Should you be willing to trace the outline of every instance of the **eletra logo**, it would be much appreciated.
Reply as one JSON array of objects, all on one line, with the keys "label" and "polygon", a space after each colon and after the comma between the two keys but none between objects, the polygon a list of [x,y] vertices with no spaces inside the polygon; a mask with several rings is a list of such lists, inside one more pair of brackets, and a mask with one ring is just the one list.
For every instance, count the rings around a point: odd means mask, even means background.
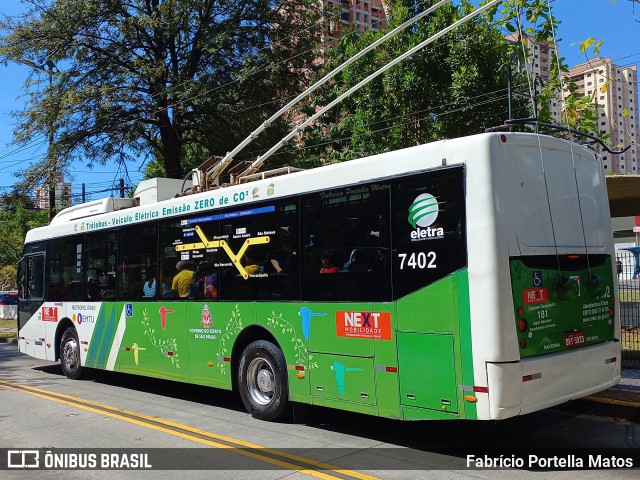
[{"label": "eletra logo", "polygon": [[439,212],[439,205],[445,202],[438,202],[434,196],[428,193],[423,193],[416,198],[409,208],[408,222],[416,229],[411,234],[412,240],[421,240],[437,238],[444,238],[444,231],[442,227],[429,228],[437,219]]},{"label": "eletra logo", "polygon": [[439,211],[439,203],[433,195],[425,193],[417,197],[409,208],[409,214],[408,221],[414,228],[421,227],[427,227],[434,223],[437,218]]}]

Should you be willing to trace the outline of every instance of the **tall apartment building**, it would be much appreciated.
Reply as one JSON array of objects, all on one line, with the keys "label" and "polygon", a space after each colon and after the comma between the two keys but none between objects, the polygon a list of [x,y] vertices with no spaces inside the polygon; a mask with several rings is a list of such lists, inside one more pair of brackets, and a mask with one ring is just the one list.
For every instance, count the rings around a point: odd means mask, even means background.
[{"label": "tall apartment building", "polygon": [[327,47],[335,45],[344,31],[349,28],[356,28],[361,34],[368,30],[377,31],[386,27],[387,23],[387,18],[386,5],[384,0],[372,0],[368,1],[356,0],[322,0],[325,16],[324,40]]},{"label": "tall apartment building", "polygon": [[[549,78],[554,52],[559,58],[559,50],[557,45],[553,42],[536,42],[530,37],[526,37],[526,46],[528,50],[528,54],[527,59],[524,65],[518,65],[519,70],[524,68],[530,81],[532,83],[537,75],[545,84]],[[562,122],[562,96],[559,90],[549,106],[552,119],[555,122]],[[514,42],[518,39],[517,34],[511,34],[506,37],[507,41]],[[529,89],[528,85],[525,89]]]},{"label": "tall apartment building", "polygon": [[612,155],[602,150],[602,154],[605,172],[612,172],[630,175],[636,175],[640,173],[638,162],[639,154],[639,140],[640,132],[638,120],[638,82],[636,65],[624,67],[614,65],[610,57],[594,59],[576,66],[570,69],[570,76],[575,81],[580,93],[587,96],[592,96],[599,105],[598,109],[599,121],[598,126],[600,137],[604,134],[610,135],[608,142],[615,147],[631,147],[624,154]]}]

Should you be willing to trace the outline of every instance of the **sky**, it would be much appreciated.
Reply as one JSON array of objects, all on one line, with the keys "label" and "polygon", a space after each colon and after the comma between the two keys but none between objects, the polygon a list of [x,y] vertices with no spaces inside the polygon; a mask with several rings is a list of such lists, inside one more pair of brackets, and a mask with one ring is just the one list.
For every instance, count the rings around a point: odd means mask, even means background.
[{"label": "sky", "polygon": [[[549,0],[554,14],[561,22],[556,35],[560,52],[570,67],[589,59],[579,51],[579,43],[590,37],[603,41],[600,53],[601,57],[611,57],[615,65],[626,66],[640,63],[640,5],[628,0],[616,0],[612,5],[611,0]],[[0,64],[0,190],[9,189],[18,180],[13,174],[28,167],[32,162],[46,154],[47,143],[45,138],[33,142],[25,148],[9,145],[12,139],[15,120],[11,115],[12,111],[20,110],[23,106],[23,83],[33,71],[29,66],[10,64],[6,66]],[[73,165],[66,180],[72,182],[72,194],[80,194],[84,182],[88,193],[96,192],[117,184],[121,176],[113,165],[97,166],[90,171],[85,163],[80,162]],[[0,4],[0,16],[20,14],[26,7],[18,0],[3,0]],[[142,161],[128,164],[130,184],[135,186],[142,177]],[[102,192],[91,195],[90,199],[102,198],[110,194]],[[250,133],[258,125],[246,125],[246,134]]]}]

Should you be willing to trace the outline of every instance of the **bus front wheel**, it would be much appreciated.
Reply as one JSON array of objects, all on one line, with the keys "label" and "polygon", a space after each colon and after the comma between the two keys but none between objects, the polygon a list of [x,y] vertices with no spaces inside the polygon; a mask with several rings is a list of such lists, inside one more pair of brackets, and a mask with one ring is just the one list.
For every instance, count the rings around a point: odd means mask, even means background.
[{"label": "bus front wheel", "polygon": [[80,362],[80,349],[78,337],[75,329],[70,327],[63,334],[60,345],[60,361],[64,374],[70,379],[76,380],[82,377],[83,371]]},{"label": "bus front wheel", "polygon": [[238,370],[238,382],[241,398],[246,408],[253,417],[263,420],[272,421],[283,419],[287,416],[290,406],[288,399],[288,387],[286,361],[282,352],[278,347],[267,341],[260,340],[251,343],[244,350],[241,357]]}]

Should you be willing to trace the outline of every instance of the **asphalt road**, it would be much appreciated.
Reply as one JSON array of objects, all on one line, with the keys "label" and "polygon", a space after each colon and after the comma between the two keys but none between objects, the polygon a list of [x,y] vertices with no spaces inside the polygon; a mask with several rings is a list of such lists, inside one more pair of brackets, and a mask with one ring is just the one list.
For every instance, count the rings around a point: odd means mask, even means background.
[{"label": "asphalt road", "polygon": [[[617,455],[640,450],[640,425],[625,420],[585,414],[564,409],[551,409],[531,415],[499,422],[429,422],[405,423],[319,408],[298,409],[294,420],[287,423],[268,423],[255,420],[245,412],[236,394],[213,389],[106,372],[94,372],[88,380],[71,381],[64,378],[59,365],[18,354],[15,344],[0,344],[0,449],[49,449],[53,452],[70,452],[99,455],[105,452],[151,453],[150,463],[163,471],[92,470],[36,471],[0,470],[0,478],[157,478],[169,475],[192,479],[207,478],[244,479],[310,478],[371,480],[375,478],[393,479],[490,478],[505,479],[574,478],[576,471],[518,469],[500,470],[467,468],[467,455],[481,453],[497,457],[515,452],[523,454],[562,455],[567,447],[598,455],[615,447]],[[580,470],[580,478],[637,479],[639,470]],[[327,463],[319,467],[312,464],[319,461]]]}]

